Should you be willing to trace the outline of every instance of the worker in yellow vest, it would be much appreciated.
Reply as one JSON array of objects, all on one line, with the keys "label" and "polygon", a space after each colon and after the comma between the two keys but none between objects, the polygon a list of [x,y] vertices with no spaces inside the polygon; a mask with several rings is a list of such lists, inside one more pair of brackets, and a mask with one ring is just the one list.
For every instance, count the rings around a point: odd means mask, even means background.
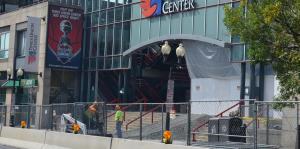
[{"label": "worker in yellow vest", "polygon": [[117,137],[120,138],[122,138],[122,130],[121,128],[123,123],[123,119],[124,115],[122,110],[120,106],[118,105],[116,105],[115,107],[116,113],[115,113],[116,129]]},{"label": "worker in yellow vest", "polygon": [[80,130],[80,126],[78,125],[76,119],[75,122],[72,126],[73,132],[74,134],[78,134]]}]

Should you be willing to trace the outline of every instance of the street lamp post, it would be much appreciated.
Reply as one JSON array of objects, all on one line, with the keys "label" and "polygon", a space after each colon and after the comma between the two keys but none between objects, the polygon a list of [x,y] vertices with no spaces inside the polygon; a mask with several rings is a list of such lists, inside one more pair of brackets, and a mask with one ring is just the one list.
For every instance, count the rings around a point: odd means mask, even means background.
[{"label": "street lamp post", "polygon": [[[13,71],[12,71],[9,67],[7,70],[8,80],[12,80],[13,82],[12,96],[10,109],[10,113],[12,113],[13,108],[12,110],[14,103],[15,105],[17,93],[16,86],[16,81],[19,80],[20,77],[23,76],[23,72],[24,73],[22,69],[20,67],[17,71],[17,73],[14,68]],[[12,114],[10,117],[10,122],[13,122],[9,125],[13,127],[14,126],[13,121],[14,117]],[[20,86],[20,81],[19,84]],[[15,69],[15,66],[14,67]]]},{"label": "street lamp post", "polygon": [[[180,43],[178,47],[176,49],[176,55],[178,59],[177,63],[177,67],[178,65],[180,69],[181,68],[180,63],[181,65],[181,61],[185,54],[185,48],[184,48],[182,43]],[[170,54],[171,52],[171,48],[168,42],[169,41],[165,41],[161,48],[161,51],[163,55],[163,62],[165,63],[167,58]],[[173,105],[169,106],[168,104],[167,106],[168,108],[166,110],[166,130],[169,131],[170,129],[170,110],[172,109]],[[172,65],[171,63],[169,75],[168,79],[171,80],[171,75],[173,66]]]}]

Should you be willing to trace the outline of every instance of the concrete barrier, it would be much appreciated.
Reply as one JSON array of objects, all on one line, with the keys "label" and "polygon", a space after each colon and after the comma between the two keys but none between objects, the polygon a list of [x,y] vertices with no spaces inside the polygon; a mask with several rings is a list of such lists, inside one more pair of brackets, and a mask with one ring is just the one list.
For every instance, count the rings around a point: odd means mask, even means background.
[{"label": "concrete barrier", "polygon": [[142,149],[199,149],[203,149],[205,148],[179,145],[174,145],[168,144],[168,145],[160,143],[143,141],[131,140],[114,138],[94,136],[84,135],[79,134],[75,135],[70,133],[58,132],[48,131],[42,130],[24,129],[8,127],[3,127],[1,131],[0,144],[8,145],[13,146],[20,148],[27,149]]},{"label": "concrete barrier", "polygon": [[1,137],[15,139],[20,140],[33,142],[40,143],[44,144],[44,143],[46,132],[45,130],[41,130],[27,129],[18,128],[8,127],[2,127],[1,133]]},{"label": "concrete barrier", "polygon": [[123,139],[113,138],[111,149],[209,149],[207,148],[198,147],[186,146],[180,145],[166,144],[151,142],[145,141],[129,140]]},{"label": "concrete barrier", "polygon": [[85,135],[81,135],[79,134],[75,135],[70,133],[66,133],[49,131],[46,133],[46,137],[45,144],[52,145],[75,149],[110,149],[111,139],[112,138],[104,137],[93,136]]}]

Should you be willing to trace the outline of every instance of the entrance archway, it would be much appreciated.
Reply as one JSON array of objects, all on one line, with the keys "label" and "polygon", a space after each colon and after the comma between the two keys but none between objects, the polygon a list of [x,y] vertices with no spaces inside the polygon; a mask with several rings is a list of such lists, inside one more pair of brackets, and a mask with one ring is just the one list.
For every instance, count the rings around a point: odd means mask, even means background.
[{"label": "entrance archway", "polygon": [[[131,79],[131,88],[133,89],[135,98],[138,99],[147,99],[146,101],[151,103],[156,102],[166,102],[167,92],[174,92],[173,102],[187,102],[190,98],[190,79],[187,68],[186,63],[184,59],[179,63],[178,63],[176,54],[175,50],[180,42],[179,40],[173,40],[169,42],[172,50],[170,54],[164,59],[161,53],[160,48],[160,43],[151,44],[140,49],[132,54],[132,71],[134,71],[133,76]],[[168,85],[168,80],[174,81],[174,86],[173,90],[167,91]]]}]

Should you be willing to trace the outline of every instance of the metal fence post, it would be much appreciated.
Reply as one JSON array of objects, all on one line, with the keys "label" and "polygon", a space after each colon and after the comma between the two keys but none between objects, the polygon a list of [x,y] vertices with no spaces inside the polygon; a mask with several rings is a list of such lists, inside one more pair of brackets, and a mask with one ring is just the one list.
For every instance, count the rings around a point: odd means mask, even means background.
[{"label": "metal fence post", "polygon": [[267,116],[266,125],[266,143],[268,146],[269,142],[269,115],[270,117],[269,112],[269,105],[267,102],[266,104],[267,108],[266,106],[267,113],[266,118]]},{"label": "metal fence post", "polygon": [[28,105],[28,109],[27,120],[27,128],[30,128],[30,121],[31,109],[31,105]]},{"label": "metal fence post", "polygon": [[161,105],[161,111],[162,121],[161,125],[162,123],[161,136],[162,137],[163,137],[164,129],[164,104]]},{"label": "metal fence post", "polygon": [[139,107],[140,111],[140,126],[139,139],[141,142],[142,138],[142,114],[143,106],[144,105],[140,104],[140,109]]},{"label": "metal fence post", "polygon": [[191,144],[191,103],[190,100],[187,104],[187,110],[188,118],[187,121],[188,119],[187,126],[187,146],[190,146]]},{"label": "metal fence post", "polygon": [[253,126],[254,134],[254,149],[257,149],[257,127],[258,129],[257,124],[258,119],[257,116],[257,106],[258,106],[257,102],[254,102],[253,109],[254,122]]}]

